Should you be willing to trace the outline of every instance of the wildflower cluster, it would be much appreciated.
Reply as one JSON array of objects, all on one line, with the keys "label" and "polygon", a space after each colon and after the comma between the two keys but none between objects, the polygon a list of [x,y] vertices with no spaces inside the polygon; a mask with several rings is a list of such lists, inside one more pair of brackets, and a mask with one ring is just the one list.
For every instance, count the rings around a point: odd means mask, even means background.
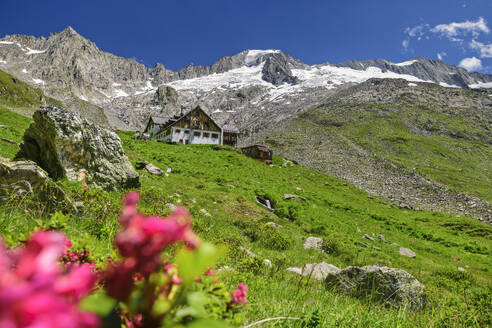
[{"label": "wildflower cluster", "polygon": [[89,250],[82,248],[81,250],[67,249],[64,253],[61,259],[62,263],[64,264],[65,268],[69,270],[73,267],[78,267],[78,266],[87,264],[90,269],[94,272],[96,268],[94,260],[91,259]]},{"label": "wildflower cluster", "polygon": [[12,328],[23,327],[69,327],[74,327],[90,328],[99,326],[100,321],[97,315],[79,311],[78,306],[79,301],[91,291],[97,279],[88,264],[83,264],[64,271],[58,261],[67,246],[72,247],[69,241],[62,233],[43,231],[39,231],[34,234],[24,247],[20,247],[13,250],[7,250],[0,239],[0,327]]},{"label": "wildflower cluster", "polygon": [[247,301],[247,293],[248,287],[240,282],[236,290],[231,293],[231,301],[232,303],[237,305],[241,304],[246,305]]}]

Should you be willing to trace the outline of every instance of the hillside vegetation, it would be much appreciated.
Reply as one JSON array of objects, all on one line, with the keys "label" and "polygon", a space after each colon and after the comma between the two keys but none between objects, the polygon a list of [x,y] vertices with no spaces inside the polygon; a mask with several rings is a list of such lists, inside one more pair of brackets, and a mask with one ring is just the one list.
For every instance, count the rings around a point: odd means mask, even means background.
[{"label": "hillside vegetation", "polygon": [[[301,319],[267,324],[263,327],[464,327],[482,327],[492,324],[492,227],[469,217],[399,208],[368,194],[345,181],[301,166],[275,155],[273,168],[239,153],[235,149],[200,145],[173,145],[134,139],[130,133],[121,132],[120,136],[127,154],[133,163],[144,160],[152,163],[165,171],[171,169],[167,177],[156,177],[141,171],[141,210],[146,213],[167,214],[174,205],[184,205],[193,213],[193,229],[204,239],[227,246],[229,250],[218,267],[228,266],[217,274],[230,287],[242,281],[249,286],[248,303],[245,309],[244,324],[269,317],[287,316]],[[58,181],[72,200],[82,202],[83,206],[78,213],[46,213],[44,205],[28,200],[12,200],[0,206],[0,230],[8,246],[20,245],[35,229],[59,229],[70,237],[75,247],[87,247],[99,265],[109,256],[114,257],[113,238],[119,229],[118,220],[121,200],[125,191],[108,192],[92,188],[88,190],[78,182]],[[341,268],[351,265],[381,264],[406,270],[425,284],[428,303],[424,310],[416,313],[409,313],[366,300],[342,295],[326,289],[323,283],[287,272],[285,268],[323,261],[331,263]],[[0,123],[9,129],[0,129],[0,136],[19,142],[30,120],[1,108]],[[324,239],[326,252],[302,249],[307,236],[318,236]],[[12,158],[19,146],[0,141],[0,156]],[[410,248],[418,254],[416,258],[401,256],[391,242]],[[255,200],[258,195],[271,199],[275,212],[270,212]],[[384,235],[386,242],[363,239],[362,234]],[[283,199],[285,193],[301,195],[307,200]],[[239,247],[247,248],[257,254],[256,258],[249,257]],[[272,269],[263,265],[263,259],[272,260]],[[268,222],[279,224],[283,228],[276,230]]]},{"label": "hillside vegetation", "polygon": [[349,88],[330,98],[323,104],[306,111],[291,119],[287,120],[269,132],[264,132],[258,139],[270,146],[277,152],[295,160],[304,165],[347,180],[367,191],[406,207],[467,214],[479,218],[491,220],[492,182],[492,101],[485,90],[465,90],[445,88],[425,83],[410,85],[406,81],[372,80],[360,85]]}]

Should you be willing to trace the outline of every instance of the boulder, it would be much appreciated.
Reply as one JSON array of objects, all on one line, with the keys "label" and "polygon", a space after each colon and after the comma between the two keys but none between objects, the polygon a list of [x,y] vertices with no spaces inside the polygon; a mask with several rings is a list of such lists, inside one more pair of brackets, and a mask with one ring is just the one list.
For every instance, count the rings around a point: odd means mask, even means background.
[{"label": "boulder", "polygon": [[284,194],[284,199],[287,200],[293,199],[297,199],[301,200],[306,201],[306,198],[301,196],[290,194]]},{"label": "boulder", "polygon": [[304,245],[304,249],[310,249],[323,250],[323,239],[318,237],[308,237],[305,242]]},{"label": "boulder", "polygon": [[362,237],[362,238],[367,239],[373,241],[375,241],[374,238],[366,234],[365,233]]},{"label": "boulder", "polygon": [[48,173],[50,177],[57,179],[65,177],[73,181],[79,181],[109,190],[121,188],[135,188],[140,186],[139,177],[124,152],[119,137],[112,131],[96,126],[81,118],[79,114],[57,107],[38,108],[33,117],[34,121],[25,132],[23,140],[20,146],[20,150],[16,157],[18,159],[28,159],[34,161]]},{"label": "boulder", "polygon": [[340,271],[340,269],[334,265],[323,262],[319,263],[307,264],[301,267],[292,267],[285,269],[288,271],[304,276],[309,276],[315,279],[320,280],[324,280],[330,273],[334,273]]},{"label": "boulder", "polygon": [[274,227],[276,229],[281,229],[282,227],[282,226],[274,222],[267,222],[266,225]]},{"label": "boulder", "polygon": [[149,163],[150,164],[146,164],[145,168],[144,166],[144,171],[148,172],[150,174],[158,176],[163,176],[165,175],[164,171],[154,165]]},{"label": "boulder", "polygon": [[35,163],[31,161],[14,161],[0,157],[0,200],[6,200],[12,194],[22,197],[35,198],[47,204],[47,210],[51,210],[54,206],[61,205],[65,209],[75,209],[70,200],[62,189],[50,180],[47,173]]},{"label": "boulder", "polygon": [[409,249],[408,248],[400,247],[399,252],[400,255],[406,256],[411,258],[415,258],[416,257],[416,253]]},{"label": "boulder", "polygon": [[351,266],[339,271],[329,273],[326,278],[326,284],[328,288],[336,288],[344,293],[353,295],[359,297],[368,297],[394,306],[401,307],[414,311],[421,309],[425,302],[424,285],[418,281],[415,277],[401,269],[387,267],[374,265],[361,267]]}]

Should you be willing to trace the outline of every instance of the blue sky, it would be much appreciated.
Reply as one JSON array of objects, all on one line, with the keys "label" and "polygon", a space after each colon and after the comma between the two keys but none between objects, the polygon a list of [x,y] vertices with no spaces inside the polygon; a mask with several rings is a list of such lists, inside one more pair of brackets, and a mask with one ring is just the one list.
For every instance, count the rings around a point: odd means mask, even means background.
[{"label": "blue sky", "polygon": [[368,59],[383,58],[397,63],[418,56],[434,59],[440,58],[448,64],[460,65],[474,71],[492,73],[492,0],[324,0],[269,0],[190,0],[132,1],[92,0],[78,1],[0,0],[0,36],[17,33],[39,36],[47,36],[70,25],[82,35],[96,43],[100,48],[118,55],[135,59],[150,67],[161,61],[168,69],[177,70],[192,62],[196,65],[209,65],[222,56],[234,54],[246,49],[281,49],[308,64],[328,62],[336,63],[352,59]]}]

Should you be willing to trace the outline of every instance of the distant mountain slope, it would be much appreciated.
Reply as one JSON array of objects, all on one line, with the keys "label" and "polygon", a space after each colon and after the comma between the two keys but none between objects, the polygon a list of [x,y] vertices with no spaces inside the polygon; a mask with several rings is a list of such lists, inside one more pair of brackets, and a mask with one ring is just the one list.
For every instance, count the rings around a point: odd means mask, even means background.
[{"label": "distant mountain slope", "polygon": [[246,142],[265,142],[277,152],[307,166],[344,179],[369,192],[408,207],[466,214],[492,222],[492,137],[492,99],[486,90],[457,89],[443,88],[431,83],[413,83],[402,80],[374,79],[342,91],[327,100],[322,104],[302,113],[295,118],[286,120]]},{"label": "distant mountain slope", "polygon": [[[223,57],[210,66],[195,66],[191,64],[175,73],[159,63],[152,68],[148,68],[132,59],[123,58],[103,51],[69,27],[46,38],[20,35],[8,35],[0,40],[0,68],[26,82],[39,87],[47,94],[68,103],[84,101],[103,108],[111,126],[120,129],[141,129],[150,115],[165,115],[176,114],[182,107],[189,108],[199,104],[211,115],[214,111],[222,124],[233,120],[245,135],[251,135],[263,129],[266,122],[278,122],[322,102],[336,92],[349,86],[363,82],[371,78],[402,78],[412,82],[430,82],[451,87],[492,87],[492,75],[470,73],[461,68],[447,65],[442,62],[418,58],[401,63],[392,63],[385,60],[351,61],[335,65],[329,63],[309,66],[279,50],[246,50],[235,55]],[[168,106],[155,100],[158,87],[167,85],[178,91],[177,103]]]}]

